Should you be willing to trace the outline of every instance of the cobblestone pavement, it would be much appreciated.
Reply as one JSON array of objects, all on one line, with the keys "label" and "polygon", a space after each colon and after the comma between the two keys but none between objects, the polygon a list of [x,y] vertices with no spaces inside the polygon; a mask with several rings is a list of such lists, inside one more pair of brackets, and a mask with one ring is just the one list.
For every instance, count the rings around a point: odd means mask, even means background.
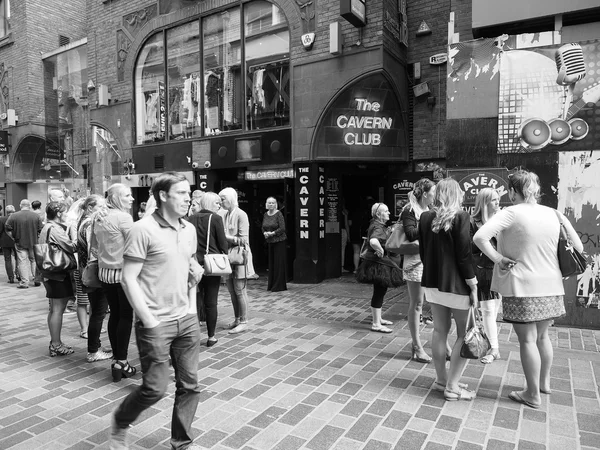
[{"label": "cobblestone pavement", "polygon": [[[383,316],[394,321],[393,334],[371,333],[369,309],[370,287],[356,284],[350,274],[341,278],[316,285],[290,284],[288,292],[267,293],[265,276],[250,282],[250,330],[235,336],[223,331],[232,318],[232,308],[224,286],[219,297],[218,345],[202,348],[198,375],[203,390],[194,425],[197,444],[206,449],[280,450],[429,449],[555,449],[600,448],[600,408],[598,386],[600,379],[600,331],[560,328],[550,329],[556,351],[551,381],[552,395],[544,395],[542,407],[537,411],[508,400],[507,393],[524,385],[516,337],[508,324],[500,324],[501,359],[487,366],[470,360],[461,379],[478,391],[474,402],[445,402],[442,393],[431,390],[435,375],[433,365],[410,362],[410,339],[406,320],[407,296],[405,286],[387,293]],[[141,375],[113,384],[108,362],[85,363],[86,349],[74,314],[64,316],[63,340],[77,348],[73,355],[56,359],[48,357],[47,304],[43,287],[20,290],[0,276],[0,449],[106,449],[111,412],[140,381]],[[166,397],[143,414],[130,431],[132,449],[169,449],[170,421],[174,392],[172,383]],[[430,353],[431,325],[422,326],[422,336]],[[139,358],[132,338],[129,360],[139,368]],[[103,344],[108,345],[107,334],[102,334]]]}]

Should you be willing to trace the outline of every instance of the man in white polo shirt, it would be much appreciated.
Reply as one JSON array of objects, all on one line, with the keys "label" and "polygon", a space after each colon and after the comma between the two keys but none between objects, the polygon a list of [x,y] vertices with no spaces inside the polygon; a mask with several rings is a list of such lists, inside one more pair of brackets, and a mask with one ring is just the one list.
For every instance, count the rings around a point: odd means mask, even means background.
[{"label": "man in white polo shirt", "polygon": [[201,269],[194,257],[197,247],[196,231],[192,225],[181,218],[187,214],[190,202],[190,185],[184,176],[175,172],[164,172],[153,182],[152,190],[158,209],[148,218],[135,222],[125,242],[123,271],[121,283],[134,310],[136,319],[135,330],[143,377],[142,385],[127,396],[112,415],[110,449],[127,449],[127,430],[142,412],[159,401],[165,394],[169,380],[169,359],[171,355],[176,377],[176,392],[171,425],[171,448],[176,449],[193,449],[191,429],[199,399],[199,393],[197,373],[199,360],[200,331],[196,313],[196,279]]}]

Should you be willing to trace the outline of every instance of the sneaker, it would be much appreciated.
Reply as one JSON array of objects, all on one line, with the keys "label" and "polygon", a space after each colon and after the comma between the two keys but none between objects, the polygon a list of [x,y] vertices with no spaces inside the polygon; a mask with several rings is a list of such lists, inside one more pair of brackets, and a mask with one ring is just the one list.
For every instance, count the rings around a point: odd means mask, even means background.
[{"label": "sneaker", "polygon": [[74,308],[67,307],[64,312],[64,314],[74,314],[76,313],[76,309]]},{"label": "sneaker", "polygon": [[127,444],[127,434],[130,427],[124,428],[119,428],[116,423],[115,418],[113,413],[111,417],[111,424],[109,444],[109,450],[127,450],[130,448]]},{"label": "sneaker", "polygon": [[236,334],[246,330],[247,326],[247,324],[246,322],[242,322],[237,325],[237,326],[233,328],[228,331],[229,334]]},{"label": "sneaker", "polygon": [[240,322],[237,320],[231,323],[227,326],[227,329],[231,330],[235,328],[239,325]]},{"label": "sneaker", "polygon": [[111,359],[113,356],[112,352],[106,352],[102,350],[98,350],[97,352],[93,353],[88,352],[87,354],[86,361],[89,363]]}]

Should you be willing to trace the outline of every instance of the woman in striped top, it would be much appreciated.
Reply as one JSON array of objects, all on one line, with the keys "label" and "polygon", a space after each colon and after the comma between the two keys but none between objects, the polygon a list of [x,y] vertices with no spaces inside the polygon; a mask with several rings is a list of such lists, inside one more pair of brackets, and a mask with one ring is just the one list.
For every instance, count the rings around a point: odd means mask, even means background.
[{"label": "woman in striped top", "polygon": [[110,317],[108,323],[108,333],[113,352],[112,373],[113,381],[120,381],[122,377],[131,377],[136,373],[136,369],[129,365],[127,358],[133,319],[133,310],[120,283],[123,264],[123,252],[126,238],[133,224],[133,218],[129,213],[134,199],[130,188],[120,183],[116,183],[109,187],[106,202],[108,209],[108,214],[103,217],[98,216],[94,222],[94,236],[98,244],[98,255],[99,277],[110,308]]}]

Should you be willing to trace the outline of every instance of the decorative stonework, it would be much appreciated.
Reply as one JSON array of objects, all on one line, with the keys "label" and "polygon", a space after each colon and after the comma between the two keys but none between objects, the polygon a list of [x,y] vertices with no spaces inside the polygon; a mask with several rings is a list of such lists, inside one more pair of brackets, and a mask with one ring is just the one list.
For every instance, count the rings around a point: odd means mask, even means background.
[{"label": "decorative stonework", "polygon": [[121,82],[125,80],[125,62],[127,58],[132,41],[128,36],[123,30],[117,30],[117,81]]},{"label": "decorative stonework", "polygon": [[295,0],[295,1],[299,8],[302,21],[303,33],[315,32],[316,2],[316,0]]},{"label": "decorative stonework", "polygon": [[8,71],[5,67],[4,63],[0,63],[0,88],[2,104],[1,112],[6,112],[9,108],[9,88],[8,86],[9,82],[9,78]]},{"label": "decorative stonework", "polygon": [[123,28],[133,36],[147,23],[151,20],[158,15],[158,9],[156,3],[147,7],[137,11],[128,14],[123,17]]}]

